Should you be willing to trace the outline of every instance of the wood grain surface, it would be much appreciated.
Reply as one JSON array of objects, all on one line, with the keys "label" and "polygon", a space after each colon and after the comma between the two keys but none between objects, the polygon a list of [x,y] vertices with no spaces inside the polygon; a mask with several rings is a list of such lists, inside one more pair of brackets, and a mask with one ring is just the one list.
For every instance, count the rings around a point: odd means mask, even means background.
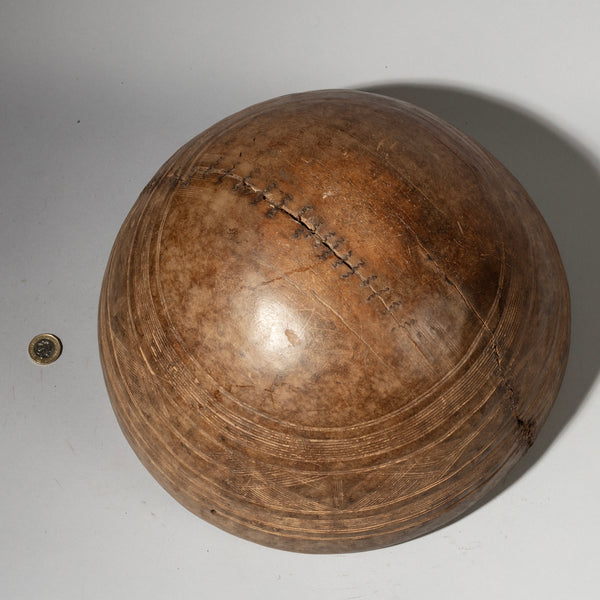
[{"label": "wood grain surface", "polygon": [[105,273],[99,310],[99,340],[105,380],[119,424],[141,461],[164,487],[189,510],[227,531],[266,545],[301,552],[346,552],[382,547],[422,535],[457,517],[495,485],[532,445],[558,391],[569,351],[569,293],[559,254],[546,224],[520,184],[500,163],[468,137],[424,110],[384,97],[355,91],[321,91],[282,97],[249,108],[226,119],[190,141],[165,163],[142,193],[119,232]]}]

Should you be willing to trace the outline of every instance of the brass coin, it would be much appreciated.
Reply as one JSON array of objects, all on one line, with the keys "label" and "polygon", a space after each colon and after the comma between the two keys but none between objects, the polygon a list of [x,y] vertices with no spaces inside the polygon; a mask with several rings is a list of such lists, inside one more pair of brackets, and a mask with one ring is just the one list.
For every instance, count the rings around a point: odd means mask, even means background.
[{"label": "brass coin", "polygon": [[62,351],[62,344],[58,337],[49,333],[45,333],[36,336],[32,339],[29,345],[29,354],[31,358],[35,363],[43,365],[51,364],[58,359]]}]

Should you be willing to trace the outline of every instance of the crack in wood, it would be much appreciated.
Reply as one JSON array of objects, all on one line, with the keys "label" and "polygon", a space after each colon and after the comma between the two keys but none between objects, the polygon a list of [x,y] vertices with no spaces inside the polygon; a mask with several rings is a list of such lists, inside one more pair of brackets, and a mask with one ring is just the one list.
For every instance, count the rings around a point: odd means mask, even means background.
[{"label": "crack in wood", "polygon": [[[323,260],[334,256],[337,260],[332,264],[333,268],[344,266],[349,270],[340,277],[346,279],[354,275],[359,279],[361,287],[368,287],[371,293],[367,298],[367,302],[377,298],[394,321],[396,325],[405,331],[409,340],[431,370],[435,372],[436,368],[412,335],[407,323],[400,321],[394,313],[394,309],[402,305],[402,301],[398,299],[388,302],[383,296],[391,292],[390,287],[375,288],[373,282],[378,279],[377,275],[371,274],[367,276],[362,274],[366,263],[362,259],[355,263],[351,262],[352,250],[342,253],[339,248],[346,241],[342,238],[337,238],[335,232],[330,231],[323,235],[319,231],[324,224],[322,219],[314,214],[314,208],[311,204],[303,206],[299,211],[294,212],[288,205],[293,196],[282,192],[273,181],[265,188],[257,186],[252,183],[253,172],[243,177],[233,172],[237,163],[228,169],[217,168],[221,159],[208,166],[194,168],[186,177],[188,183],[195,173],[201,170],[200,176],[204,178],[210,175],[218,175],[218,181],[222,182],[227,178],[233,179],[235,183],[231,190],[254,196],[250,203],[256,205],[264,201],[270,206],[265,216],[271,218],[280,212],[286,215],[299,225],[294,233],[294,237],[301,237],[303,233],[308,236],[315,237],[316,247],[323,246],[324,250],[320,256]],[[276,190],[283,195],[283,200],[277,203],[271,194]],[[414,234],[411,228],[405,224],[408,229]]]}]

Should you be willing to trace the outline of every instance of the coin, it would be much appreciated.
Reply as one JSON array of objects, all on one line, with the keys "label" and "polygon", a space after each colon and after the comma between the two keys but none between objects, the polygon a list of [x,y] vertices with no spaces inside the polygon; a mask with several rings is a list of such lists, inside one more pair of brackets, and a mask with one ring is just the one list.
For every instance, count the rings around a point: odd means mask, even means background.
[{"label": "coin", "polygon": [[62,351],[62,344],[58,337],[52,334],[45,333],[36,336],[32,339],[29,345],[29,354],[32,360],[38,364],[45,365],[52,363],[58,359]]}]

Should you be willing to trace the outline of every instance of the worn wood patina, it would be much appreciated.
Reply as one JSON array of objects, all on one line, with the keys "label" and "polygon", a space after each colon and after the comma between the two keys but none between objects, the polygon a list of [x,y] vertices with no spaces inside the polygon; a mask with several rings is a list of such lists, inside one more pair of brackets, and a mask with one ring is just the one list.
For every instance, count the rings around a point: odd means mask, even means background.
[{"label": "worn wood patina", "polygon": [[99,316],[100,349],[106,382],[119,424],[143,464],[178,501],[202,518],[234,534],[274,547],[305,552],[345,552],[376,548],[408,540],[455,519],[494,486],[532,445],[559,389],[567,358],[569,335],[569,294],[561,261],[548,227],[520,184],[496,159],[465,135],[422,109],[384,97],[355,91],[323,91],[287,96],[253,106],[220,122],[182,147],[158,172],[139,197],[116,239],[103,284]]}]

